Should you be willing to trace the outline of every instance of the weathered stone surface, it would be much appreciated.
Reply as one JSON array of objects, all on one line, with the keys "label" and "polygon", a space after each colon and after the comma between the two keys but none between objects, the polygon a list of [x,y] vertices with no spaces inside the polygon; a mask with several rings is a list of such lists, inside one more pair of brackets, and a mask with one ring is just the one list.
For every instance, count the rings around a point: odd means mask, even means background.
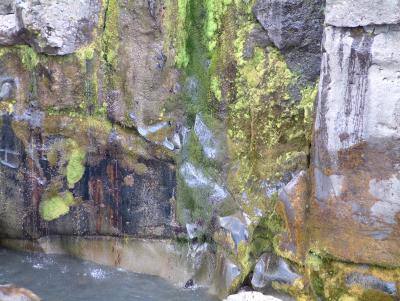
[{"label": "weathered stone surface", "polygon": [[[156,124],[159,120],[168,99],[174,95],[173,88],[177,81],[178,72],[171,67],[173,59],[166,50],[171,45],[164,45],[166,37],[163,21],[165,10],[162,0],[154,0],[152,1],[122,1],[118,3],[120,13],[118,19],[117,30],[114,34],[119,37],[118,49],[117,54],[119,58],[116,67],[115,76],[121,79],[114,91],[105,95],[110,103],[108,108],[114,120],[122,124],[132,124],[127,116],[127,112],[136,114],[136,127],[144,128]],[[165,116],[166,120],[171,116]]]},{"label": "weathered stone surface", "polygon": [[98,21],[101,4],[100,1],[82,0],[77,1],[59,0],[55,1],[49,0],[40,1],[24,0],[18,0],[16,3],[16,13],[19,25],[23,31],[22,38],[39,52],[43,52],[49,54],[65,55],[75,52],[77,49],[91,41],[93,30]]},{"label": "weathered stone surface", "polygon": [[283,51],[289,66],[292,69],[300,73],[303,80],[313,82],[318,77],[320,69],[320,48],[322,36],[324,15],[323,10],[324,0],[314,0],[310,1],[302,0],[258,0],[254,8],[254,13],[258,20],[267,32],[270,39],[276,47]]},{"label": "weathered stone surface", "polygon": [[0,15],[4,15],[13,14],[15,10],[15,0],[3,0],[0,4]]},{"label": "weathered stone surface", "polygon": [[[144,237],[169,237],[174,235],[175,218],[173,204],[175,181],[174,166],[167,161],[160,161],[151,155],[151,150],[140,142],[140,138],[124,134],[123,131],[100,126],[94,119],[87,124],[81,120],[68,117],[39,115],[32,113],[21,115],[16,114],[13,118],[5,114],[0,132],[0,176],[5,184],[0,187],[1,204],[0,218],[1,235],[6,237],[21,238],[37,238],[44,234],[85,235],[118,235],[129,234]],[[40,210],[41,204],[55,196],[66,194],[73,196],[74,202],[70,208],[59,216],[47,220]],[[71,156],[71,145],[82,149],[86,159],[80,163],[75,163],[75,169],[81,170],[80,178],[71,186],[68,179]]]},{"label": "weathered stone surface", "polygon": [[98,92],[92,89],[88,83],[93,75],[89,72],[82,72],[80,63],[78,60],[70,61],[57,61],[49,59],[46,64],[38,66],[36,76],[33,80],[37,81],[37,91],[36,95],[31,95],[34,97],[38,107],[43,110],[68,110],[75,109],[83,104],[88,103],[88,95],[94,95]]},{"label": "weathered stone surface", "polygon": [[321,35],[320,16],[320,6],[319,1],[289,0],[258,0],[254,8],[255,14],[260,23],[267,31],[270,38],[278,49],[310,44],[316,41],[318,41]]},{"label": "weathered stone surface", "polygon": [[272,287],[272,282],[277,282],[283,284],[293,285],[295,280],[301,277],[291,269],[287,262],[273,254],[263,254],[255,266],[253,276],[251,280],[251,283],[254,289],[264,291],[266,291]]},{"label": "weathered stone surface", "polygon": [[35,294],[31,291],[27,289],[10,286],[0,286],[0,300],[5,301],[38,301],[42,300]]},{"label": "weathered stone surface", "polygon": [[225,188],[217,183],[212,179],[208,178],[202,171],[201,169],[197,168],[192,164],[187,162],[182,165],[180,169],[180,172],[185,182],[190,188],[198,190],[210,203],[215,204],[220,203],[228,197],[228,193]]},{"label": "weathered stone surface", "polygon": [[247,226],[238,218],[234,216],[227,216],[225,217],[220,217],[219,219],[219,223],[221,227],[227,231],[231,236],[234,242],[236,247],[238,246],[240,242],[245,241],[247,241],[249,236]]},{"label": "weathered stone surface", "polygon": [[383,0],[379,1],[359,0],[326,0],[326,22],[327,24],[339,27],[354,27],[370,25],[389,24],[396,24],[400,23],[400,0]]},{"label": "weathered stone surface", "polygon": [[285,251],[285,254],[290,255],[290,259],[296,261],[303,261],[306,244],[306,214],[307,202],[309,198],[309,181],[307,173],[305,171],[301,171],[283,188],[279,194],[279,198],[281,202],[279,208],[281,212],[280,213],[285,223],[287,232],[282,235],[279,247]]},{"label": "weathered stone surface", "polygon": [[19,36],[20,28],[15,14],[3,14],[5,15],[0,14],[0,45],[12,45],[19,44],[22,42]]},{"label": "weathered stone surface", "polygon": [[400,150],[398,146],[400,139],[400,102],[400,53],[397,46],[400,36],[398,26],[389,30],[385,27],[376,27],[373,32],[366,32],[361,29],[346,29],[327,27],[325,31],[325,39],[320,90],[315,127],[314,186],[314,199],[311,206],[311,245],[321,248],[335,256],[349,261],[398,266],[400,253],[399,226],[400,205],[398,201],[400,197]]},{"label": "weathered stone surface", "polygon": [[376,277],[371,275],[367,275],[355,272],[348,274],[346,278],[346,285],[349,287],[355,286],[359,286],[366,290],[377,290],[390,295],[394,296],[398,295],[397,294],[396,282],[385,281]]},{"label": "weathered stone surface", "polygon": [[16,93],[16,86],[14,80],[10,78],[2,78],[4,79],[0,79],[0,101],[4,101],[11,100],[15,97]]},{"label": "weathered stone surface", "polygon": [[93,32],[98,23],[101,6],[100,0],[81,0],[72,2],[67,0],[47,1],[36,1],[26,0],[10,1],[8,0],[0,4],[0,45],[4,45],[8,46],[27,43],[33,47],[36,51],[54,55],[63,55],[73,53],[81,47],[91,42],[93,37]]},{"label": "weathered stone surface", "polygon": [[230,296],[226,299],[223,301],[279,301],[282,300],[271,296],[264,295],[258,292],[240,292],[240,293],[233,295]]}]

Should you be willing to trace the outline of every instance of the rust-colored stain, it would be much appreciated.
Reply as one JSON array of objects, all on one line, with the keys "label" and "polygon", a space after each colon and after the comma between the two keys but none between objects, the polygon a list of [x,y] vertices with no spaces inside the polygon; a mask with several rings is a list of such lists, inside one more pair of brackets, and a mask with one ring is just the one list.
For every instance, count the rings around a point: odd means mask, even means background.
[{"label": "rust-colored stain", "polygon": [[93,200],[95,205],[96,219],[96,231],[99,235],[101,232],[101,227],[103,223],[104,207],[103,201],[104,199],[103,187],[102,183],[100,179],[93,179],[89,181],[89,192]]}]

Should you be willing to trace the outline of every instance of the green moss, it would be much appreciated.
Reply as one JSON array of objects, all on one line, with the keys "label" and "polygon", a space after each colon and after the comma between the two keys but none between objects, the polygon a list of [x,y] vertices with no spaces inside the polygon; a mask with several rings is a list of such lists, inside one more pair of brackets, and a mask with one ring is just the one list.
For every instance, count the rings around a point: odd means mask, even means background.
[{"label": "green moss", "polygon": [[395,297],[389,295],[380,291],[374,290],[366,290],[359,299],[359,301],[392,301],[396,300]]},{"label": "green moss", "polygon": [[76,55],[80,62],[82,67],[85,68],[86,68],[86,62],[92,60],[93,60],[95,53],[95,42],[92,43],[92,44],[82,47],[76,51],[75,55]]},{"label": "green moss", "polygon": [[102,35],[102,57],[107,63],[109,67],[115,70],[118,63],[119,36],[119,7],[118,0],[107,0],[106,9],[106,14],[104,26],[104,31]]},{"label": "green moss", "polygon": [[207,47],[210,52],[216,47],[218,38],[217,34],[220,29],[221,31],[221,20],[223,16],[227,9],[227,6],[231,4],[233,0],[223,0],[219,1],[209,0],[205,0],[206,16],[206,20],[204,25],[205,35],[207,39]]},{"label": "green moss", "polygon": [[22,45],[24,46],[18,46],[19,51],[21,59],[23,64],[27,70],[32,70],[38,65],[39,61],[40,61],[39,56],[36,51],[32,48],[28,46]]},{"label": "green moss", "polygon": [[177,33],[175,41],[177,54],[175,59],[176,63],[179,68],[184,68],[188,65],[189,61],[189,56],[186,47],[186,41],[188,37],[187,24],[191,21],[187,20],[188,0],[178,0],[178,10],[176,28],[176,33]]},{"label": "green moss", "polygon": [[36,67],[41,61],[46,61],[47,57],[46,55],[42,54],[38,54],[32,47],[25,45],[16,45],[18,46],[8,47],[3,47],[5,46],[0,47],[0,57],[2,57],[10,53],[14,53],[18,55],[24,67],[27,71],[33,71]]},{"label": "green moss", "polygon": [[60,194],[52,197],[48,199],[45,199],[40,202],[39,209],[40,216],[46,221],[51,221],[57,219],[61,216],[65,215],[69,213],[69,207],[75,204],[74,196],[69,192],[65,192],[64,194]]},{"label": "green moss", "polygon": [[135,163],[133,166],[133,168],[136,174],[140,175],[144,175],[148,170],[147,166],[145,164],[141,163]]},{"label": "green moss", "polygon": [[321,268],[323,264],[323,261],[321,257],[316,254],[312,253],[309,253],[306,258],[305,262],[306,266],[310,267],[311,269],[315,271],[319,271]]},{"label": "green moss", "polygon": [[67,181],[70,188],[73,188],[76,183],[79,182],[83,175],[85,170],[85,165],[84,165],[86,154],[85,150],[84,150],[77,145],[75,141],[71,140],[70,141],[70,148],[71,148],[68,162],[66,172]]}]

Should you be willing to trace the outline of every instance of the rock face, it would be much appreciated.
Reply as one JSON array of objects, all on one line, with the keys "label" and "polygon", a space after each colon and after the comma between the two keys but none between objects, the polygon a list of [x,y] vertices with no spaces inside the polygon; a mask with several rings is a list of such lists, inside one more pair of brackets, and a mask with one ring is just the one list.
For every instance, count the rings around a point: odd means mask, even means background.
[{"label": "rock face", "polygon": [[100,1],[82,0],[73,2],[64,0],[50,1],[43,1],[19,0],[14,3],[14,1],[7,1],[0,6],[0,45],[12,45],[19,44],[23,42],[27,43],[33,47],[39,52],[55,55],[61,55],[70,54],[92,41],[92,33],[99,19],[101,5]]},{"label": "rock face", "polygon": [[43,52],[51,54],[63,55],[73,53],[80,47],[91,41],[91,34],[98,21],[100,10],[100,1],[86,0],[73,1],[61,0],[54,1],[48,0],[39,2],[30,0],[20,0],[16,2],[16,13],[18,20],[18,24],[22,24],[23,39],[39,52]]},{"label": "rock face", "polygon": [[0,297],[2,301],[38,301],[42,300],[35,294],[31,291],[27,289],[14,287],[10,286],[0,286]]},{"label": "rock face", "polygon": [[400,24],[400,2],[397,0],[387,0],[371,2],[367,0],[356,0],[352,1],[342,0],[326,0],[326,23],[333,26],[340,27],[356,27],[370,25],[381,25]]},{"label": "rock face", "polygon": [[[399,102],[400,88],[400,54],[396,46],[400,37],[400,28],[396,26],[377,25],[370,28],[350,28],[326,27],[320,89],[315,128],[314,185],[315,189],[311,212],[313,240],[334,256],[355,262],[373,263],[383,265],[398,266],[400,240],[398,239],[400,206],[398,202],[400,195],[399,164],[400,152],[398,146],[400,139],[399,123],[400,109]],[[346,1],[328,1],[328,22],[340,12],[352,17],[353,2]],[[376,22],[378,17],[375,13],[374,4],[370,4],[367,11],[360,10],[364,19],[350,18],[355,23],[347,23],[343,20],[345,26],[360,26]],[[379,10],[379,20],[387,24],[391,24],[393,8],[390,12]],[[388,2],[385,9],[390,7]]]},{"label": "rock face", "polygon": [[296,279],[300,278],[300,275],[296,274],[284,260],[272,254],[263,254],[255,266],[253,276],[251,280],[251,283],[254,289],[261,291],[266,291],[271,288],[274,282],[284,284],[293,285]]},{"label": "rock face", "polygon": [[[237,1],[162,0],[140,1],[116,0],[2,0],[0,7],[0,239],[3,244],[29,246],[39,244],[42,250],[56,249],[111,265],[124,266],[165,277],[182,256],[197,273],[186,273],[185,268],[173,270],[182,285],[215,284],[214,292],[222,299],[251,281],[253,288],[265,293],[271,288],[301,300],[374,300],[399,298],[400,145],[400,50],[399,1],[329,0],[316,0],[259,0]],[[179,240],[192,245],[190,250],[174,249]],[[128,239],[148,239],[151,243],[126,243]],[[151,258],[165,267],[159,270]],[[252,297],[266,298],[259,294],[248,293]],[[313,106],[318,95],[316,112]]]},{"label": "rock face", "polygon": [[300,73],[303,78],[308,81],[314,81],[319,74],[320,66],[320,47],[322,35],[323,13],[323,0],[317,0],[307,1],[303,0],[257,0],[254,9],[254,13],[260,23],[267,32],[270,39],[275,46],[284,52],[289,66]]},{"label": "rock face", "polygon": [[[63,153],[63,149],[77,144],[69,137],[48,133],[50,123],[54,122],[62,127],[63,123],[80,128],[83,124],[73,119],[56,118],[52,121],[44,118],[43,123],[48,125],[46,129],[28,124],[32,119],[28,116],[27,123],[4,117],[0,137],[1,175],[4,185],[1,191],[4,197],[1,211],[5,216],[0,222],[3,235],[7,232],[9,237],[19,238],[30,237],[39,237],[44,234],[111,235],[131,234],[141,236],[150,236],[167,237],[172,235],[174,219],[171,201],[175,184],[175,174],[171,165],[167,162],[160,163],[154,158],[144,157],[131,165],[118,161],[129,138],[111,130],[104,133],[106,141],[93,142],[96,147],[105,147],[101,155],[90,154],[83,148],[83,162],[74,162],[74,150],[67,151],[70,155],[66,168],[59,165],[63,159],[56,157]],[[29,156],[25,147],[29,142],[20,140],[15,133],[16,127],[20,127],[18,135],[33,128],[43,138],[43,153],[39,155],[39,147],[33,148]],[[63,209],[58,215],[49,214],[47,210],[56,210],[61,204],[57,205],[55,197],[67,194],[73,198],[72,207]],[[40,208],[33,200],[40,194],[42,203]],[[49,131],[64,132],[58,126]],[[99,139],[98,132],[96,138],[88,136],[84,139]],[[33,180],[27,185],[24,179],[28,178]],[[79,199],[91,200],[81,204]],[[8,214],[10,210],[14,211],[12,215]],[[121,145],[121,138],[125,146]],[[53,188],[57,191],[50,192]]]}]

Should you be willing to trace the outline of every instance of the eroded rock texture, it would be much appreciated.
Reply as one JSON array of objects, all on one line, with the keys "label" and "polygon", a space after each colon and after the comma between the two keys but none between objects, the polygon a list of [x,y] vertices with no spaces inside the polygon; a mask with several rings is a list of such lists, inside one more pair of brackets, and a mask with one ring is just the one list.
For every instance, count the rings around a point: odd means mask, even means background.
[{"label": "eroded rock texture", "polygon": [[[400,54],[397,46],[400,36],[399,27],[394,25],[374,25],[368,28],[342,28],[327,26],[325,30],[324,49],[320,87],[315,129],[314,184],[315,189],[311,212],[312,243],[317,244],[336,257],[355,262],[361,262],[395,266],[399,264],[399,232],[400,194],[399,168],[400,158],[399,140],[400,88]],[[379,24],[377,17],[382,23],[391,24],[393,10],[386,12],[390,6],[388,2],[383,11],[379,9],[379,18],[373,4],[367,6],[369,11],[361,11],[362,20],[352,17],[353,23],[332,24],[350,26],[359,26],[371,23]],[[353,2],[345,1],[328,1],[327,23],[339,12],[352,16]],[[362,3],[357,3],[357,7],[363,7]]]},{"label": "eroded rock texture", "polygon": [[[175,132],[173,125],[163,119],[158,123],[167,125],[142,136],[145,127],[152,129],[160,114],[161,106],[146,106],[151,115],[141,112],[146,101],[161,103],[169,94],[164,86],[158,90],[155,84],[162,80],[166,57],[162,53],[163,45],[160,14],[162,8],[158,2],[150,6],[146,1],[131,3],[110,1],[105,8],[97,1],[11,1],[0,5],[0,23],[9,19],[16,20],[17,30],[0,38],[15,37],[18,41],[3,42],[3,45],[22,44],[11,47],[2,47],[0,53],[0,174],[2,185],[0,191],[0,229],[3,237],[34,239],[51,234],[70,235],[130,235],[138,237],[171,237],[176,235],[175,200],[176,185],[173,153],[162,143]],[[138,123],[127,122],[133,109],[138,117]],[[134,96],[127,90],[134,87]],[[123,37],[119,48],[119,33]],[[149,124],[144,126],[144,118]]]},{"label": "eroded rock texture", "polygon": [[92,33],[98,22],[100,14],[101,1],[93,0],[67,1],[68,0],[46,1],[17,0],[19,1],[7,1],[0,6],[0,44],[5,45],[12,45],[26,43],[32,46],[39,52],[43,52],[49,54],[63,55],[72,53],[82,46],[89,44],[92,40]]},{"label": "eroded rock texture", "polygon": [[[260,291],[278,290],[301,300],[394,300],[398,298],[400,189],[399,169],[400,71],[398,3],[394,1],[329,1],[317,0],[255,0],[243,1],[153,0],[149,1],[107,0],[7,1],[0,4],[0,238],[13,246],[18,238],[44,242],[49,235],[57,235],[62,250],[74,249],[74,255],[97,256],[96,248],[111,236],[123,236],[186,240],[191,246],[191,269],[197,269],[203,275],[198,279],[184,273],[178,278],[189,286],[214,282],[214,292],[224,298],[246,283]],[[146,254],[135,239],[120,252],[117,240],[107,244],[106,263],[118,265],[131,259],[129,250]],[[141,272],[153,272],[154,266],[144,254],[146,264],[132,264]],[[163,250],[155,247],[150,249],[163,262]],[[197,254],[207,254],[208,260],[204,271],[203,258]],[[314,103],[318,93],[319,78],[318,110],[314,113]],[[91,241],[87,236],[101,236],[98,243]],[[75,235],[80,237],[79,248],[74,248]],[[74,237],[66,243],[65,235]],[[171,249],[176,260],[180,255]]]}]

